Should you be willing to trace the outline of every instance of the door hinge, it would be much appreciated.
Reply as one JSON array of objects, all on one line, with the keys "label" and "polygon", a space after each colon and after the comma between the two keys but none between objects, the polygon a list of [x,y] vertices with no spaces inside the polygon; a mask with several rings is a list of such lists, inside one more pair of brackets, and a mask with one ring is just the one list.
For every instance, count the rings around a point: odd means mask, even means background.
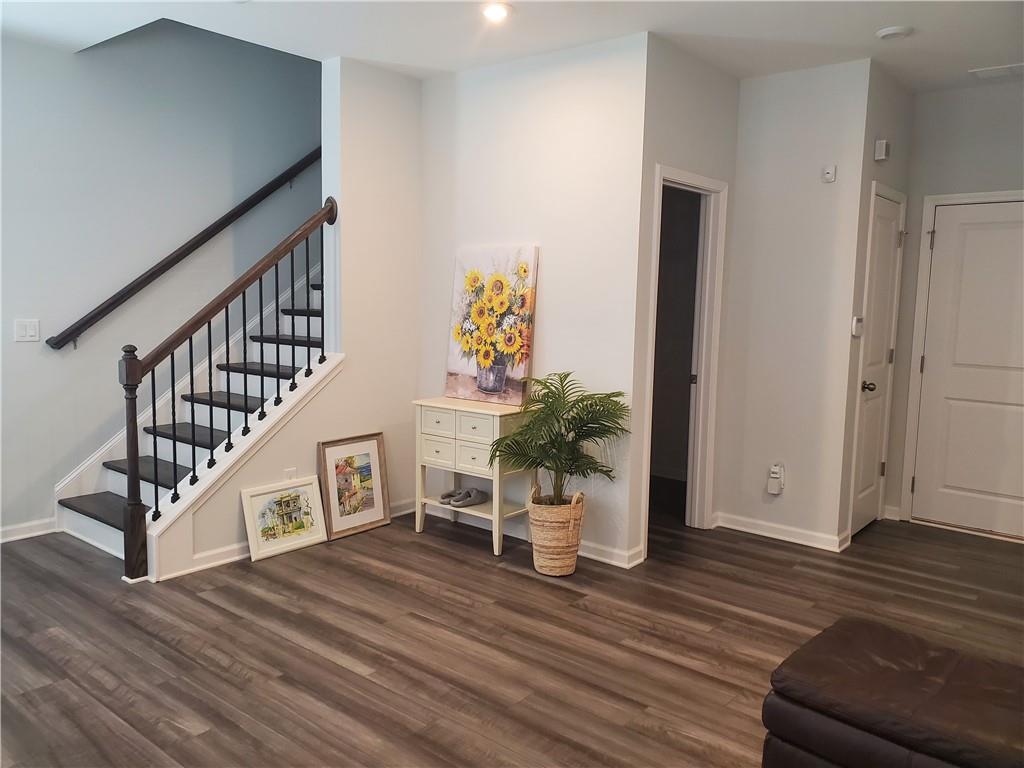
[{"label": "door hinge", "polygon": [[908,233],[907,231],[901,230],[898,233],[897,248],[902,248],[905,242],[905,239]]},{"label": "door hinge", "polygon": [[690,384],[697,384],[698,380],[697,374],[695,373],[691,373],[690,376]]},{"label": "door hinge", "polygon": [[882,460],[880,467],[880,475],[881,477],[885,477],[886,473],[886,462]]},{"label": "door hinge", "polygon": [[929,249],[934,251],[935,239],[936,231],[933,229],[928,232],[929,236]]},{"label": "door hinge", "polygon": [[888,357],[888,363],[890,364],[894,363],[894,352],[895,352],[894,348],[890,348],[889,350]]},{"label": "door hinge", "polygon": [[920,359],[919,370],[919,372],[923,374],[924,369],[925,365],[925,357],[923,354]]},{"label": "door hinge", "polygon": [[910,487],[910,491],[912,494],[915,492],[916,480],[916,476],[912,476],[911,481]]}]

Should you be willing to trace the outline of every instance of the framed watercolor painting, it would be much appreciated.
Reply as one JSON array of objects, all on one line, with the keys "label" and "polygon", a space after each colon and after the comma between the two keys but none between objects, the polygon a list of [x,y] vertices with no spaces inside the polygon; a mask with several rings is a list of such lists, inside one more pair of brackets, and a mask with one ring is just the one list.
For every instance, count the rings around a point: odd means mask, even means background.
[{"label": "framed watercolor painting", "polygon": [[287,480],[241,491],[243,510],[252,561],[258,560],[325,541],[327,536],[323,510],[316,475],[303,478]]},{"label": "framed watercolor painting", "polygon": [[318,465],[329,539],[334,539],[387,524],[390,520],[384,445],[382,432],[344,439],[318,443]]},{"label": "framed watercolor painting", "polygon": [[447,364],[446,395],[450,397],[522,405],[525,399],[525,380],[529,375],[533,338],[538,253],[536,245],[465,247],[459,251],[456,263]]}]

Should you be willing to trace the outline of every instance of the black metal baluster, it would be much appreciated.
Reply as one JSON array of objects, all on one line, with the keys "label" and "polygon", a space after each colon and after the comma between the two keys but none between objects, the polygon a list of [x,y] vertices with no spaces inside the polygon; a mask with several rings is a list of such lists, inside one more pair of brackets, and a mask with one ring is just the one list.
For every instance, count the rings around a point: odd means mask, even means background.
[{"label": "black metal baluster", "polygon": [[[170,373],[171,421],[174,438],[172,442],[172,493],[170,499],[172,504],[178,501],[180,497],[177,490],[178,479],[177,472],[178,468],[177,451],[176,393],[175,390],[176,383],[175,364],[175,355],[173,351],[170,355]],[[158,471],[156,463],[156,457],[154,457],[154,483],[158,477]],[[156,490],[159,492],[159,484],[155,483]]]},{"label": "black metal baluster", "polygon": [[[307,333],[307,338],[311,338],[312,314],[310,298],[311,294],[309,260],[309,238],[305,238],[305,279],[306,301]],[[308,377],[312,375],[311,362],[313,346],[307,346],[307,364],[304,376]]]},{"label": "black metal baluster", "polygon": [[320,234],[320,267],[321,289],[320,293],[321,297],[320,301],[321,321],[321,335],[320,356],[318,360],[318,364],[323,364],[326,360],[324,344],[325,334],[324,290],[326,284],[324,266],[324,229],[322,223],[319,228]]},{"label": "black metal baluster", "polygon": [[[151,419],[153,434],[153,455],[154,467],[158,461],[157,413],[156,380],[156,367],[150,372],[151,384]],[[158,484],[154,489],[154,508],[152,518],[153,521],[158,520],[161,514],[159,508],[160,488]]]},{"label": "black metal baluster", "polygon": [[274,406],[279,406],[282,401],[280,393],[280,384],[281,380],[280,375],[281,360],[280,351],[281,347],[280,340],[280,317],[279,272],[279,262],[275,262],[274,269],[275,320],[276,355],[277,373],[275,377],[276,387],[276,396],[274,402]]},{"label": "black metal baluster", "polygon": [[289,386],[289,391],[293,391],[297,388],[296,375],[298,369],[295,348],[296,350],[295,317],[295,307],[294,262],[295,258],[293,249],[290,254],[289,264],[290,274],[290,298],[292,314],[291,327],[291,365],[293,369],[292,378],[291,382]]},{"label": "black metal baluster", "polygon": [[[241,323],[243,334],[242,333],[243,351],[243,368],[247,368],[247,354],[248,340],[246,337],[247,323],[247,288],[243,288],[241,296],[242,314],[242,319]],[[243,428],[240,435],[245,436],[249,434],[250,430],[248,423],[248,375],[243,376]]]},{"label": "black metal baluster", "polygon": [[196,472],[196,435],[195,430],[196,426],[195,405],[194,370],[194,352],[193,335],[188,338],[189,380],[191,435],[192,440],[191,451],[191,476],[188,484],[193,485],[199,481]]},{"label": "black metal baluster", "polygon": [[[208,356],[208,387],[209,409],[209,426],[212,431],[214,422],[213,389],[213,371],[214,365],[212,355],[212,321],[207,321],[207,328]],[[207,464],[207,468],[213,468],[216,464],[216,460],[214,457],[214,446],[210,446]],[[226,371],[226,377],[230,380],[231,371]]]},{"label": "black metal baluster", "polygon": [[[224,449],[226,453],[230,451],[234,448],[231,438],[231,385],[230,374],[227,378],[226,390],[227,404],[226,410],[227,428],[227,438]],[[229,306],[225,306],[225,315],[225,361],[227,366],[230,366],[230,342],[229,319]],[[211,421],[211,444],[213,441],[212,434],[213,424]]]},{"label": "black metal baluster", "polygon": [[[266,399],[265,394],[265,389],[264,362],[263,346],[261,342],[259,346],[260,352],[260,367],[261,371],[260,382],[260,410],[258,416],[258,420],[262,420],[266,417],[265,404]],[[263,314],[264,300],[262,280],[262,274],[259,278],[259,292],[258,290],[259,306],[258,312],[259,318],[259,335],[262,337],[264,333],[264,327]]]}]

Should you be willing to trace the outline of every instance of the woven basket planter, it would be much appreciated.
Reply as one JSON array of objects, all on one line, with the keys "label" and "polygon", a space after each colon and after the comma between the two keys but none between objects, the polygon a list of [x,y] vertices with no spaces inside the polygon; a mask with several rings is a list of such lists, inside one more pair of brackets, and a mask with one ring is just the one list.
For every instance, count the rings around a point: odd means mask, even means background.
[{"label": "woven basket planter", "polygon": [[531,492],[528,509],[535,570],[543,575],[554,576],[567,576],[575,572],[584,509],[584,493],[578,492],[573,496],[570,504],[556,505],[540,503],[551,499],[538,496],[539,490],[535,486]]}]

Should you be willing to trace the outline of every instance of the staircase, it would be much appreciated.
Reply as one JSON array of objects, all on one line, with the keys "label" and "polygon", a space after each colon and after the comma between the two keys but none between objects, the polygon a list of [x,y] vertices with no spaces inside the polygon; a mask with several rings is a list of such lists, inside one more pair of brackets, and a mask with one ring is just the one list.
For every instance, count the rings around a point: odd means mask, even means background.
[{"label": "staircase", "polygon": [[[188,505],[231,460],[232,452],[244,452],[249,434],[262,422],[302,400],[302,387],[328,359],[323,340],[322,283],[313,279],[318,271],[322,275],[324,226],[335,223],[337,205],[330,197],[320,210],[152,351],[141,359],[133,345],[124,346],[119,379],[125,391],[126,426],[122,441],[124,457],[104,459],[92,492],[57,498],[68,531],[89,530],[87,538],[108,551],[123,553],[126,580],[132,581],[147,577],[147,530],[163,517]],[[141,397],[149,400],[148,412],[139,413],[137,401]],[[319,258],[310,254],[310,239],[319,247]],[[223,336],[223,344],[214,348],[214,336]],[[241,329],[231,335],[231,322]]]},{"label": "staircase", "polygon": [[[195,458],[197,474],[193,475],[192,466],[149,455],[139,456],[139,477],[143,502],[151,509],[159,505],[161,496],[192,480],[204,468],[216,449],[226,442],[233,429],[247,426],[250,417],[259,419],[268,402],[273,403],[273,394],[303,376],[304,367],[276,363],[278,359],[289,360],[292,356],[291,328],[302,329],[294,340],[297,363],[303,362],[300,348],[314,350],[313,365],[322,345],[322,310],[318,307],[281,308],[283,334],[254,334],[250,336],[255,362],[217,363],[216,390],[181,394],[182,410],[190,420],[144,426],[143,431],[154,439],[150,454]],[[129,466],[128,458],[104,461],[106,490],[59,499],[58,505],[123,533]],[[319,296],[323,283],[311,283],[311,289]],[[245,395],[244,390],[263,394]]]}]

